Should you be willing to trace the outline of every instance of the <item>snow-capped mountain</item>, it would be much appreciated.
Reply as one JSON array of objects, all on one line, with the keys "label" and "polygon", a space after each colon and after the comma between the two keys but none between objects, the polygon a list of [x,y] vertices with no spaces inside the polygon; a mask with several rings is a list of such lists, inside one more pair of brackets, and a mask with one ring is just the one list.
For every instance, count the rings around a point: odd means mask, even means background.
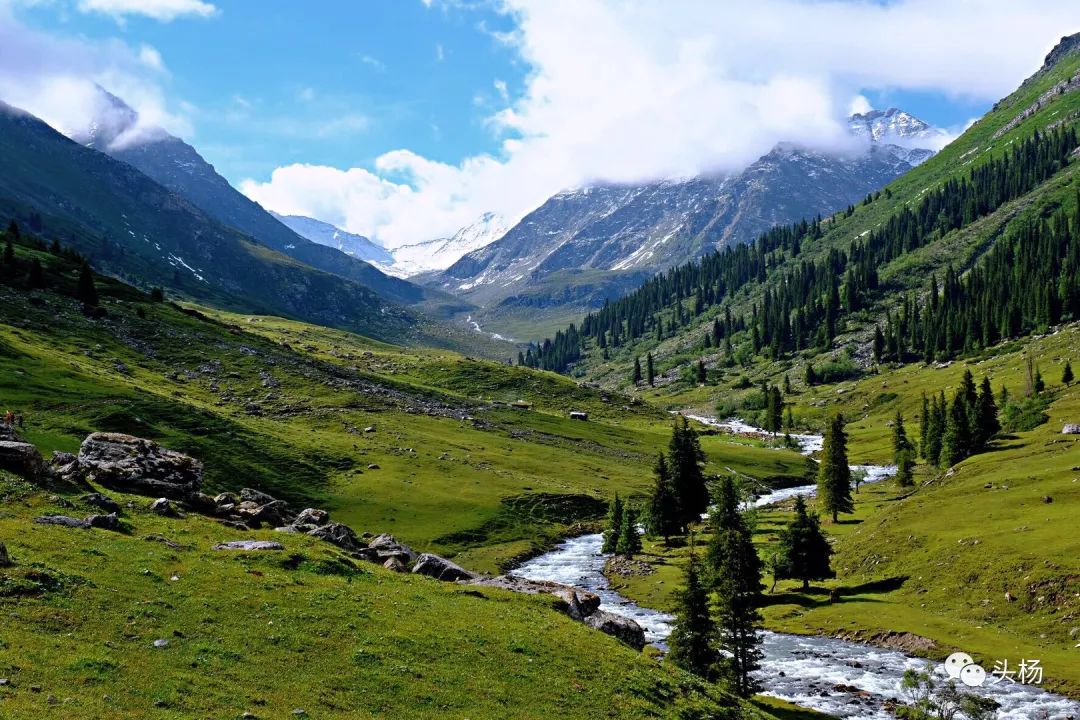
[{"label": "snow-capped mountain", "polygon": [[346,254],[364,261],[382,265],[393,264],[393,257],[389,251],[365,237],[357,234],[350,233],[335,226],[312,218],[296,215],[282,215],[271,211],[271,215],[302,237],[319,244],[337,249]]},{"label": "snow-capped mountain", "polygon": [[436,278],[441,287],[487,307],[487,322],[495,320],[501,311],[519,307],[571,305],[583,309],[595,307],[648,276],[721,247],[751,240],[773,225],[828,214],[858,201],[932,155],[941,142],[940,131],[898,109],[853,116],[850,120],[853,134],[867,139],[866,148],[837,155],[783,142],[741,172],[719,176],[706,176],[633,185],[605,185],[560,192],[524,218],[497,241],[462,257]]},{"label": "snow-capped mountain", "polygon": [[886,110],[872,110],[866,113],[852,115],[849,119],[850,130],[857,137],[864,138],[877,143],[887,143],[904,147],[937,150],[947,142],[948,136],[943,130],[933,127],[904,111],[896,108],[890,108]]},{"label": "snow-capped mountain", "polygon": [[198,208],[212,218],[252,238],[266,246],[320,270],[354,281],[374,290],[387,299],[406,304],[421,302],[429,292],[396,277],[389,277],[367,262],[301,236],[230,185],[191,145],[159,128],[143,125],[137,113],[121,99],[100,88],[93,119],[84,130],[70,132],[70,137],[77,142],[126,163]]},{"label": "snow-capped mountain", "polygon": [[422,273],[447,268],[466,254],[482,248],[501,238],[507,232],[508,224],[505,218],[495,213],[486,212],[476,221],[458,230],[452,237],[435,239],[419,243],[402,246],[392,249],[392,264],[376,261],[382,271],[401,277],[408,277]]}]

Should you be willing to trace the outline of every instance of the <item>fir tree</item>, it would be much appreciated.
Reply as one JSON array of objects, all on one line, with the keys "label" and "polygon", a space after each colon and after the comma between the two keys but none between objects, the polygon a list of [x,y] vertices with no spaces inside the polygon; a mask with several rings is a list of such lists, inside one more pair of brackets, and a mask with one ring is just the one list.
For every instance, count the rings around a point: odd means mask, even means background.
[{"label": "fir tree", "polygon": [[17,263],[12,239],[9,233],[5,241],[3,256],[3,262],[4,274],[9,277],[13,277],[17,270]]},{"label": "fir tree", "polygon": [[1068,387],[1074,379],[1073,371],[1071,367],[1071,362],[1066,361],[1062,374],[1061,382]]},{"label": "fir tree", "polygon": [[929,399],[924,391],[922,397],[920,420],[920,431],[919,452],[925,460],[927,457],[927,453],[928,433],[931,421]]},{"label": "fir tree", "polygon": [[814,513],[808,513],[804,497],[798,495],[795,502],[795,517],[780,535],[777,569],[778,577],[794,579],[802,581],[804,591],[808,589],[810,580],[824,580],[836,576],[830,566],[830,560],[833,550],[821,528],[818,516]]},{"label": "fir tree", "polygon": [[789,375],[786,372],[783,379],[783,392],[785,396],[792,394],[792,387]]},{"label": "fir tree", "polygon": [[664,454],[660,453],[654,470],[655,482],[650,501],[647,521],[650,532],[655,536],[662,536],[666,547],[669,543],[670,536],[677,534],[681,531],[681,516],[678,504],[678,499],[666,461]]},{"label": "fir tree", "polygon": [[805,371],[805,382],[808,387],[817,384],[817,375],[814,368],[812,364],[807,364]]},{"label": "fir tree", "polygon": [[685,417],[681,416],[675,421],[669,446],[668,461],[679,510],[680,527],[684,529],[701,518],[702,514],[707,510],[709,502],[709,494],[703,470],[704,456],[697,433],[689,425]]},{"label": "fir tree", "polygon": [[95,307],[99,305],[99,300],[93,276],[93,272],[88,264],[84,262],[82,266],[78,280],[76,292],[76,299],[80,301],[85,305],[91,307]]},{"label": "fir tree", "polygon": [[1035,394],[1041,394],[1045,389],[1045,382],[1038,367],[1036,367],[1034,376],[1033,389]]},{"label": "fir tree", "polygon": [[697,381],[699,385],[706,385],[707,377],[705,365],[703,361],[699,360],[697,364]]},{"label": "fir tree", "polygon": [[635,386],[641,383],[643,378],[641,365],[639,357],[635,357],[632,378],[632,382]]},{"label": "fir tree", "polygon": [[708,589],[702,581],[699,562],[693,552],[684,571],[685,586],[677,597],[676,622],[669,639],[669,649],[668,658],[678,667],[707,680],[714,680],[720,656],[714,644],[716,640],[716,629],[710,614]]},{"label": "fir tree", "polygon": [[766,400],[765,429],[774,434],[783,429],[783,400],[779,388],[772,386],[766,394]]},{"label": "fir tree", "polygon": [[721,647],[727,654],[723,662],[724,674],[737,694],[743,697],[751,696],[757,688],[750,674],[757,668],[762,655],[758,647],[761,641],[758,633],[761,623],[761,617],[758,611],[761,599],[761,565],[752,541],[751,534],[739,510],[739,497],[732,478],[727,476],[722,482],[709,518],[711,536],[707,558],[711,578],[716,595],[717,627]]},{"label": "fir tree", "polygon": [[610,505],[607,519],[606,528],[603,534],[603,542],[601,552],[605,554],[615,553],[620,532],[622,528],[624,512],[624,504],[621,498],[616,494],[613,501]]},{"label": "fir tree", "polygon": [[[151,290],[151,302],[163,302],[165,297],[163,288],[159,287],[156,287]],[[521,357],[521,353],[519,351],[519,358]]]},{"label": "fir tree", "polygon": [[646,361],[647,369],[647,381],[650,386],[654,386],[655,382],[655,374],[653,357],[651,353],[648,353]]},{"label": "fir tree", "polygon": [[35,257],[31,263],[28,278],[28,283],[31,288],[36,289],[41,289],[45,287],[45,279],[43,269],[39,259]]},{"label": "fir tree", "polygon": [[960,462],[971,454],[972,437],[967,406],[963,393],[958,391],[953,400],[948,413],[942,445],[942,454],[941,461],[948,466],[952,466]]},{"label": "fir tree", "polygon": [[989,378],[984,376],[980,387],[975,414],[975,436],[973,440],[975,449],[979,451],[983,450],[994,436],[1002,429],[998,417],[998,409],[993,394]]},{"label": "fir tree", "polygon": [[631,507],[625,507],[622,516],[622,521],[615,547],[616,554],[629,558],[641,552],[642,545],[637,525],[637,511]]},{"label": "fir tree", "polygon": [[825,433],[818,478],[818,491],[819,501],[823,509],[832,516],[833,523],[838,522],[838,515],[842,513],[849,514],[854,512],[854,504],[851,495],[851,473],[847,458],[846,445],[846,436],[843,417],[839,413],[830,419]]},{"label": "fir tree", "polygon": [[930,412],[930,421],[928,426],[925,458],[931,465],[940,466],[943,441],[946,423],[946,409],[943,391],[933,397]]},{"label": "fir tree", "polygon": [[914,449],[906,433],[901,412],[898,409],[894,420],[893,439],[894,463],[897,467],[897,481],[902,486],[909,486],[913,484]]}]

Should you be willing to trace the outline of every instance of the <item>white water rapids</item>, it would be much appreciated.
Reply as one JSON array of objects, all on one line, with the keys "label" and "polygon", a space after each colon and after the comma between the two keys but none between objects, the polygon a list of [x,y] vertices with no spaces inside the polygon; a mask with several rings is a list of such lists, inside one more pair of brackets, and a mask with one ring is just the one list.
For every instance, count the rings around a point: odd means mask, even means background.
[{"label": "white water rapids", "polygon": [[[893,651],[834,638],[793,635],[764,631],[762,649],[764,657],[756,674],[765,694],[842,718],[854,720],[892,720],[896,717],[882,707],[886,699],[903,700],[900,685],[905,669],[932,669],[940,682],[948,679],[941,665]],[[520,565],[512,574],[523,578],[558,582],[583,588],[601,596],[601,609],[633,619],[644,628],[647,642],[663,648],[675,620],[672,615],[638,605],[611,588],[602,571],[608,556],[601,554],[602,535],[592,534],[568,539],[549,552]],[[988,677],[986,686],[974,690],[999,702],[998,720],[1080,720],[1080,703],[1044,691],[1035,686],[1006,682],[991,685],[995,678]],[[738,422],[692,417],[706,424],[742,433],[763,431]],[[775,502],[799,494],[813,494],[815,486],[802,486],[772,493],[757,500]],[[852,466],[867,471],[866,483],[892,476],[896,468],[876,466]],[[821,436],[793,436],[807,455],[821,448]],[[858,695],[845,688],[858,688]]]}]

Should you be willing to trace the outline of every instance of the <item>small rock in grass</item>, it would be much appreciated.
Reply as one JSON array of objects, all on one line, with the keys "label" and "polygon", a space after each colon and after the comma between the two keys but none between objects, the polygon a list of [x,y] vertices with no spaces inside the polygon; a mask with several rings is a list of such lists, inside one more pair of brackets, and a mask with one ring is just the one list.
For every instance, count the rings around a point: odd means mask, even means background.
[{"label": "small rock in grass", "polygon": [[150,511],[162,517],[176,517],[178,513],[173,503],[167,498],[162,497],[155,500],[149,507]]},{"label": "small rock in grass", "polygon": [[367,469],[372,470],[376,470],[381,469],[379,465],[375,463],[372,463],[367,466]]},{"label": "small rock in grass", "polygon": [[281,543],[273,541],[247,540],[237,540],[218,544],[213,547],[214,550],[264,551],[275,551],[284,550],[284,546]]},{"label": "small rock in grass", "polygon": [[1049,504],[1053,502],[1053,501],[1052,497],[1047,495],[1042,497],[1042,502],[1046,504]]},{"label": "small rock in grass", "polygon": [[166,639],[158,639],[153,642],[153,646],[156,648],[164,648],[169,646],[169,641]]}]

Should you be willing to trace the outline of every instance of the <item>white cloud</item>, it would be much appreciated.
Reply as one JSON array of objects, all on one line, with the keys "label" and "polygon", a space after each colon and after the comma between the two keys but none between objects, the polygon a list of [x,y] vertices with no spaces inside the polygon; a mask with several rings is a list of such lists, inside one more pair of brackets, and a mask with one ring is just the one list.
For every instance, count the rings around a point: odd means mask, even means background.
[{"label": "white cloud", "polygon": [[852,99],[848,110],[849,114],[866,114],[874,109],[869,100],[864,95],[858,94]]},{"label": "white cloud", "polygon": [[[193,129],[190,119],[195,109],[183,102],[169,101],[163,84],[168,77],[160,52],[148,45],[133,47],[117,40],[96,42],[58,37],[23,26],[11,17],[0,13],[0,78],[0,98],[37,116],[58,130],[74,137],[84,137],[92,125],[111,130],[120,144],[136,142],[161,128],[178,135],[191,136]],[[139,113],[133,125],[130,111],[110,100],[101,87],[121,98]]]},{"label": "white cloud", "polygon": [[361,62],[377,71],[381,72],[386,70],[386,67],[384,63],[378,59],[370,55],[362,55],[360,58]]},{"label": "white cloud", "polygon": [[[851,102],[861,88],[935,91],[989,102],[1006,94],[1033,71],[1059,36],[1080,29],[1073,0],[1021,4],[1005,0],[898,0],[892,3],[777,0],[738,5],[701,0],[627,4],[621,0],[498,0],[500,9],[514,18],[516,29],[495,39],[512,47],[530,68],[523,94],[492,112],[487,122],[503,139],[499,156],[476,155],[454,166],[432,162],[403,149],[383,154],[371,168],[338,169],[301,164],[280,168],[265,182],[246,181],[243,191],[274,210],[316,216],[376,238],[391,247],[449,234],[489,209],[517,218],[560,189],[595,181],[630,181],[741,168],[781,139],[823,145],[847,142],[841,119],[853,108],[867,109],[865,98]],[[493,85],[501,99],[506,86]]]},{"label": "white cloud", "polygon": [[184,16],[207,17],[217,12],[217,8],[212,4],[199,0],[78,0],[77,7],[81,12],[94,12],[108,15],[120,21],[131,15],[142,15],[165,23]]}]

